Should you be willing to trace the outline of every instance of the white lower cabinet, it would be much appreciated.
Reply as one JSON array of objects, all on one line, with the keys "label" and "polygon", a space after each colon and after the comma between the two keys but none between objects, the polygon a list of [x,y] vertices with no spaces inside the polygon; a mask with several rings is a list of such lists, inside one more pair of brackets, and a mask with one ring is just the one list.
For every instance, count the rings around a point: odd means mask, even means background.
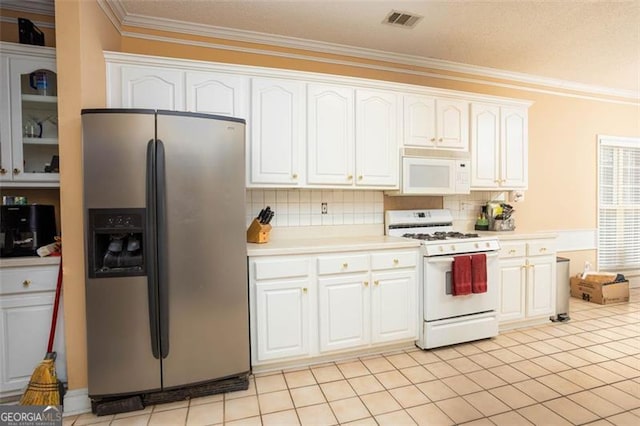
[{"label": "white lower cabinet", "polygon": [[311,281],[310,258],[297,256],[274,256],[249,259],[250,302],[252,363],[255,364],[276,359],[307,356],[310,352],[310,312],[311,300],[316,301],[315,284]]},{"label": "white lower cabinet", "polygon": [[417,291],[415,269],[389,272],[372,272],[372,279],[373,285],[371,294],[372,342],[376,343],[415,338],[416,334],[417,313],[415,292]]},{"label": "white lower cabinet", "polygon": [[501,244],[500,261],[500,324],[503,328],[516,326],[521,323],[529,324],[533,321],[544,322],[555,313],[556,273],[555,243],[554,239],[540,239],[538,240],[509,241]]},{"label": "white lower cabinet", "polygon": [[526,277],[524,265],[524,258],[510,259],[500,260],[500,321],[504,321],[519,320],[525,318]]},{"label": "white lower cabinet", "polygon": [[418,297],[416,278],[418,249],[400,249],[330,253],[317,255],[249,257],[252,360],[254,366],[276,362],[294,362],[301,359],[323,356],[342,351],[414,340],[416,339],[418,317],[416,301]]},{"label": "white lower cabinet", "polygon": [[[56,288],[58,265],[41,265],[39,266],[1,267],[0,275],[0,398],[18,395],[24,390],[34,370],[42,360],[46,353]],[[54,349],[57,353],[56,368],[58,376],[61,380],[66,381],[66,367],[64,338],[63,309],[61,305],[59,312],[54,345]]]},{"label": "white lower cabinet", "polygon": [[307,355],[309,351],[309,299],[308,280],[286,280],[256,284],[256,318],[258,327],[257,334],[257,357],[261,360],[266,360],[286,357]]},{"label": "white lower cabinet", "polygon": [[370,298],[368,273],[327,278],[323,277],[319,278],[319,323],[320,351],[324,352],[361,346],[365,345],[369,342],[370,326],[368,319],[370,315]]}]

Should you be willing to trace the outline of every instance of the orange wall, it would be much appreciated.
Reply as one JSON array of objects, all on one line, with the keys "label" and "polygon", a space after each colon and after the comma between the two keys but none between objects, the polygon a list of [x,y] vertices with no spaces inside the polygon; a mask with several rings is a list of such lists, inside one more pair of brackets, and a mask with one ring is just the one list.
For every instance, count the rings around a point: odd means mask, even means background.
[{"label": "orange wall", "polygon": [[83,198],[81,146],[81,125],[80,112],[82,108],[106,107],[106,73],[102,50],[119,50],[120,36],[95,2],[76,0],[56,0],[57,59],[58,77],[60,158],[61,164],[60,189],[62,224],[64,239],[64,300],[65,334],[67,350],[67,370],[70,389],[85,388],[87,384],[87,370],[84,286],[85,282],[83,236]]}]

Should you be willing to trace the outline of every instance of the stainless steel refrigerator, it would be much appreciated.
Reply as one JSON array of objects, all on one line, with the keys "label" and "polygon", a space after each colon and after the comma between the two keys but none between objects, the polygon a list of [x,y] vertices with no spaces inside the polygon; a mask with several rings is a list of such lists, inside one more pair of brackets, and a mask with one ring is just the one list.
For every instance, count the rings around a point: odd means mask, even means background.
[{"label": "stainless steel refrigerator", "polygon": [[245,380],[250,372],[245,207],[245,121],[240,119],[201,114],[150,110],[95,109],[82,111],[85,225],[86,233],[86,304],[88,355],[88,388],[91,399],[166,391],[235,377]]}]

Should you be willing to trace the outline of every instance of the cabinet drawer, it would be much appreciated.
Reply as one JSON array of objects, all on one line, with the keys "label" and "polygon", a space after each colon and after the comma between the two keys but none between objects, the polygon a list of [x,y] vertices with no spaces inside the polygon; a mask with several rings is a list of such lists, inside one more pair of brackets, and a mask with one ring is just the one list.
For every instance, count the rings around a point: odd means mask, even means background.
[{"label": "cabinet drawer", "polygon": [[538,241],[532,241],[527,243],[527,256],[533,256],[544,255],[555,254],[556,250],[555,240],[540,240]]},{"label": "cabinet drawer", "polygon": [[378,270],[400,268],[415,267],[417,260],[417,256],[416,252],[408,251],[404,252],[393,252],[373,253],[371,256],[371,266],[372,270]]},{"label": "cabinet drawer", "polygon": [[16,267],[0,268],[0,294],[29,293],[43,291],[54,291],[56,287],[59,265],[46,265],[42,266]]},{"label": "cabinet drawer", "polygon": [[516,243],[501,243],[501,249],[499,255],[500,258],[504,258],[523,257],[526,255],[526,244],[523,242]]},{"label": "cabinet drawer", "polygon": [[281,278],[285,278],[300,277],[309,275],[309,264],[308,259],[280,259],[276,260],[256,260],[254,264],[255,278],[257,280],[261,280]]},{"label": "cabinet drawer", "polygon": [[345,273],[368,271],[369,269],[369,255],[364,254],[360,255],[346,255],[326,256],[318,258],[318,275]]}]

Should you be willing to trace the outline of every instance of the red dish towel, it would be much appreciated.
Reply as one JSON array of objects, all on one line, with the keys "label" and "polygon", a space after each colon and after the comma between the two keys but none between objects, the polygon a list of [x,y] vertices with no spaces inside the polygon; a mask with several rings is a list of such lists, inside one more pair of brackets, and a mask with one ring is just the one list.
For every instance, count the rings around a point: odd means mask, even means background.
[{"label": "red dish towel", "polygon": [[477,254],[471,256],[472,285],[471,283],[472,293],[485,293],[487,290],[487,281],[486,258],[486,254]]},{"label": "red dish towel", "polygon": [[453,276],[453,295],[455,296],[472,294],[472,272],[471,257],[467,255],[468,256],[460,256],[454,257],[452,268]]}]

